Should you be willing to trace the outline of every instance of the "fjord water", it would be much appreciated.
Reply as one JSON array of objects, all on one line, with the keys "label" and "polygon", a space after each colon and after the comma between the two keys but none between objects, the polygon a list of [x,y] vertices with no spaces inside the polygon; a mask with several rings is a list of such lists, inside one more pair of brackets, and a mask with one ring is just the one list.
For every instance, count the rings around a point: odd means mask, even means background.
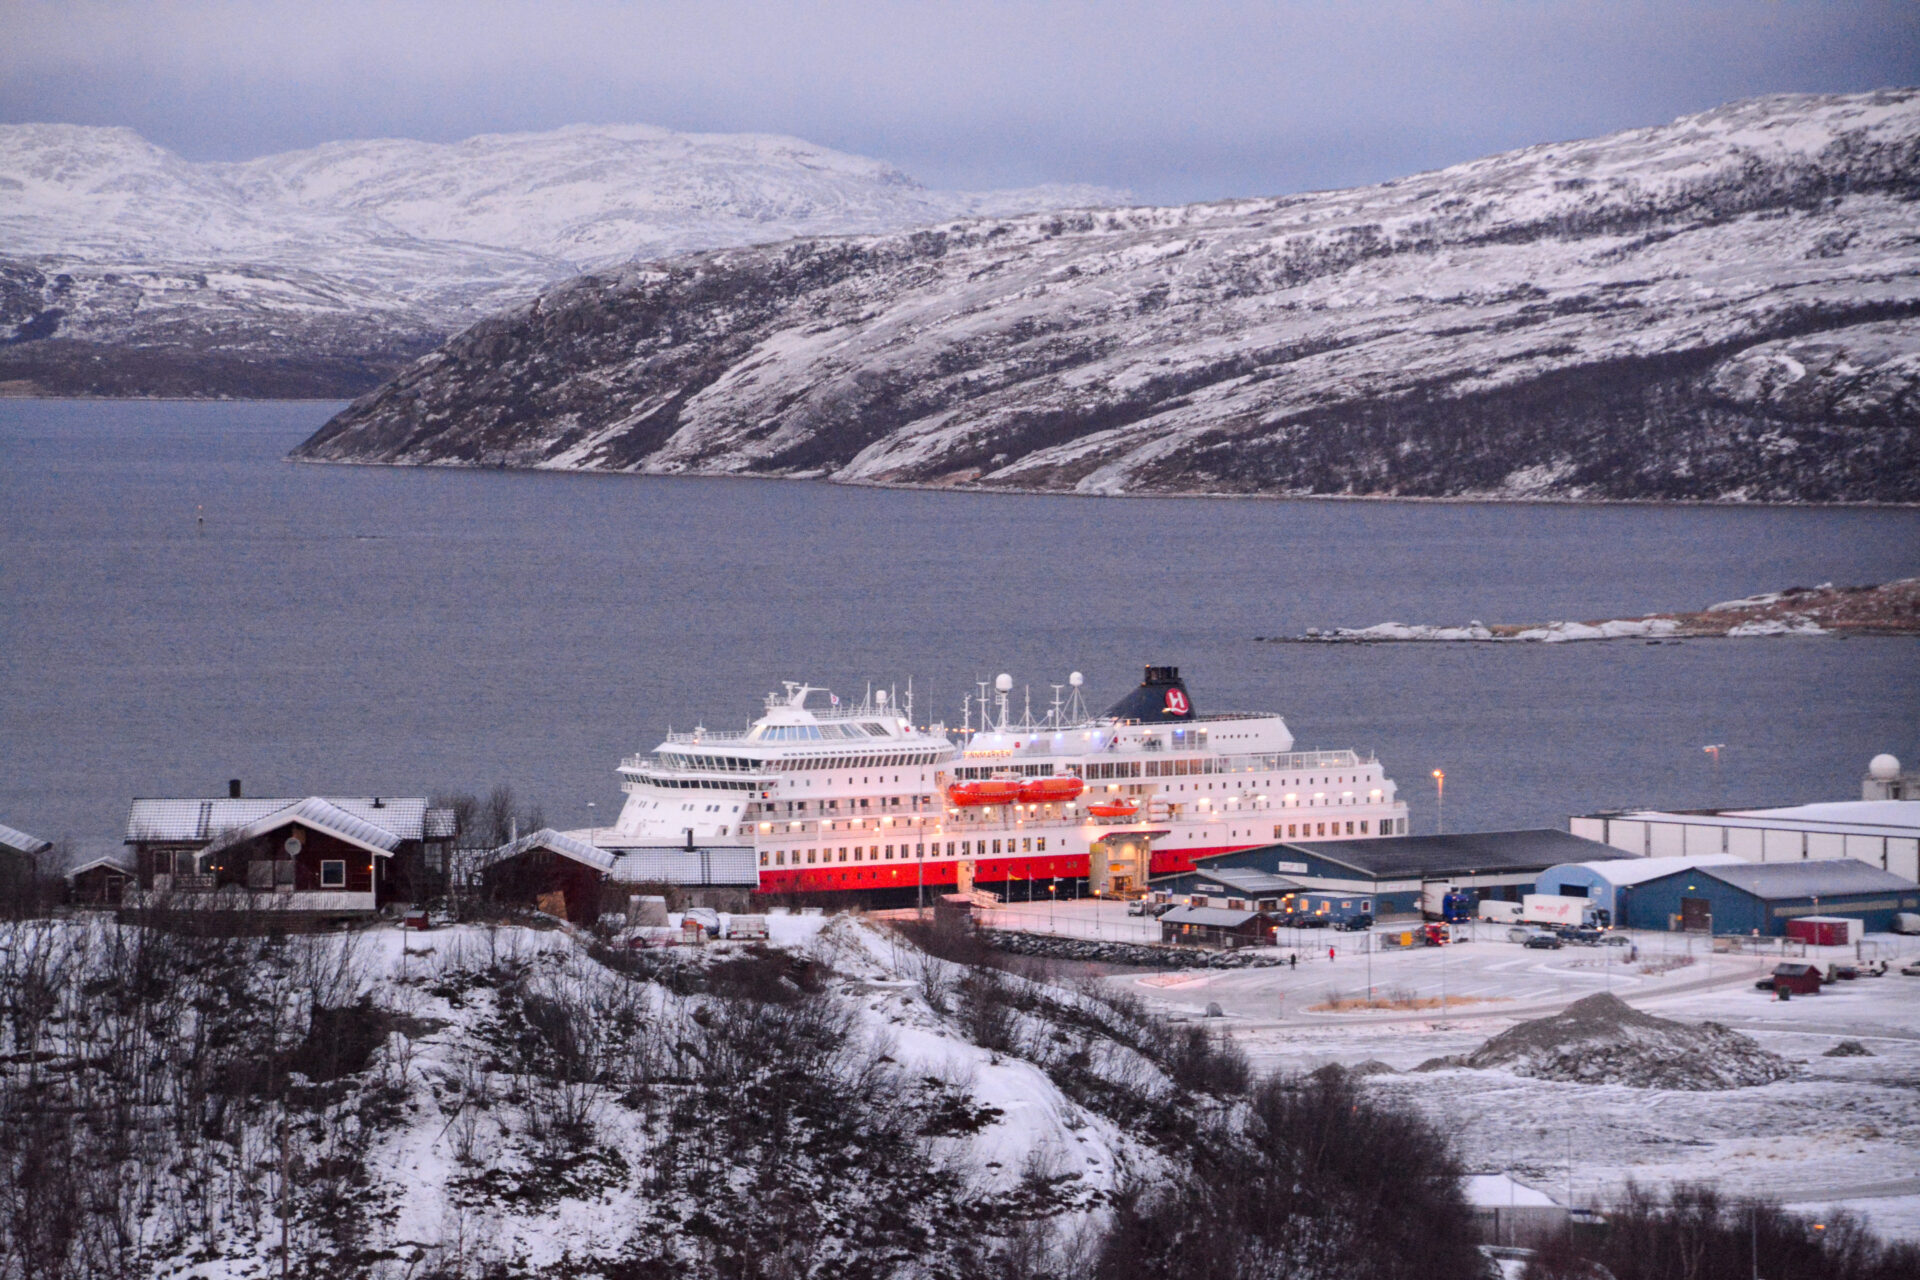
[{"label": "fjord water", "polygon": [[[560,826],[609,821],[621,799],[613,766],[672,727],[739,728],[782,679],[805,679],[848,695],[913,679],[916,718],[955,721],[974,681],[1009,670],[1041,709],[1071,669],[1083,670],[1097,707],[1125,692],[1146,661],[1181,665],[1201,711],[1269,707],[1286,715],[1300,746],[1377,750],[1428,832],[1436,822],[1431,770],[1444,768],[1449,830],[1560,824],[1571,813],[1623,805],[1787,802],[1852,797],[1871,754],[1920,755],[1920,639],[1804,639],[1543,645],[1277,646],[1253,638],[1372,623],[1595,619],[1682,608],[1798,583],[1870,583],[1920,572],[1920,511],[1040,497],[844,488],[817,483],[290,465],[283,456],[337,408],[323,403],[0,402],[0,821],[87,848],[113,844],[132,795],[217,795],[234,776],[253,794],[412,794],[509,782]],[[1701,746],[1725,742],[1721,792]]]}]

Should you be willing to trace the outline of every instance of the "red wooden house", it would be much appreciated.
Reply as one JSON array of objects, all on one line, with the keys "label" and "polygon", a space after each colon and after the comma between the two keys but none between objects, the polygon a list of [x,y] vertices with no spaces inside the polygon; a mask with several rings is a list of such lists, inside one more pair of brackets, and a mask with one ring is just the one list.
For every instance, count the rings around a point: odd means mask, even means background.
[{"label": "red wooden house", "polygon": [[368,915],[390,904],[411,905],[424,901],[433,865],[445,866],[445,844],[454,836],[450,816],[417,798],[354,799],[317,797],[251,800],[231,795],[223,799],[144,799],[133,802],[127,834],[139,888],[123,895],[124,905],[210,911],[247,910],[329,918]]}]

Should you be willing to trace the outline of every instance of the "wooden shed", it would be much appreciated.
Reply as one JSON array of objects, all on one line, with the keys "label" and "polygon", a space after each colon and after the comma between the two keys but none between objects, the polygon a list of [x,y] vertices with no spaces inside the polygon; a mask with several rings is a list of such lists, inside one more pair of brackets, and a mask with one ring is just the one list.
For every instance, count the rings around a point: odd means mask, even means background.
[{"label": "wooden shed", "polygon": [[1224,908],[1185,906],[1168,911],[1160,917],[1163,941],[1167,943],[1232,948],[1266,944],[1272,941],[1276,926],[1262,912]]},{"label": "wooden shed", "polygon": [[132,861],[123,857],[103,856],[69,869],[65,874],[69,900],[77,905],[115,907],[121,905],[128,888],[137,886],[137,878]]},{"label": "wooden shed", "polygon": [[616,862],[616,854],[550,828],[544,828],[493,850],[480,875],[493,900],[532,908],[580,925],[591,925],[600,917],[607,879]]}]

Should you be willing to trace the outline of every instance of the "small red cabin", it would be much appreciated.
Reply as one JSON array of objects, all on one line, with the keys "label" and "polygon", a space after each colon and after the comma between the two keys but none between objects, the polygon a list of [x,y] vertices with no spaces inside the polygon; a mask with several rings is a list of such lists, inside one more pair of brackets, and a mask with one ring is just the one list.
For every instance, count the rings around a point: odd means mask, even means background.
[{"label": "small red cabin", "polygon": [[1777,991],[1784,990],[1796,995],[1817,994],[1820,990],[1822,983],[1821,971],[1814,965],[1797,962],[1785,962],[1776,966],[1773,972],[1773,989]]}]

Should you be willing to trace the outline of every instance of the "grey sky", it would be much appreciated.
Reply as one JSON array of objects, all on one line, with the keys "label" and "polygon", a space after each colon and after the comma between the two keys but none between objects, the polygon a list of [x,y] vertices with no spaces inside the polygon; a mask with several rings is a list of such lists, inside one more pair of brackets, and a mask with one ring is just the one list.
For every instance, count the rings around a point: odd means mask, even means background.
[{"label": "grey sky", "polygon": [[750,0],[665,4],[552,0],[548,3],[98,3],[91,0],[0,0],[0,120],[124,124],[195,159],[240,158],[346,137],[405,136],[440,140],[581,122],[648,122],[685,130],[781,132],[892,161],[932,186],[987,187],[1063,179],[1130,187],[1144,200],[1177,201],[1347,185],[1446,164],[1509,147],[1664,121],[1726,100],[1768,92],[1853,90],[1920,81],[1920,5],[1910,0],[1852,0],[1846,3],[1180,3],[766,3]]}]

